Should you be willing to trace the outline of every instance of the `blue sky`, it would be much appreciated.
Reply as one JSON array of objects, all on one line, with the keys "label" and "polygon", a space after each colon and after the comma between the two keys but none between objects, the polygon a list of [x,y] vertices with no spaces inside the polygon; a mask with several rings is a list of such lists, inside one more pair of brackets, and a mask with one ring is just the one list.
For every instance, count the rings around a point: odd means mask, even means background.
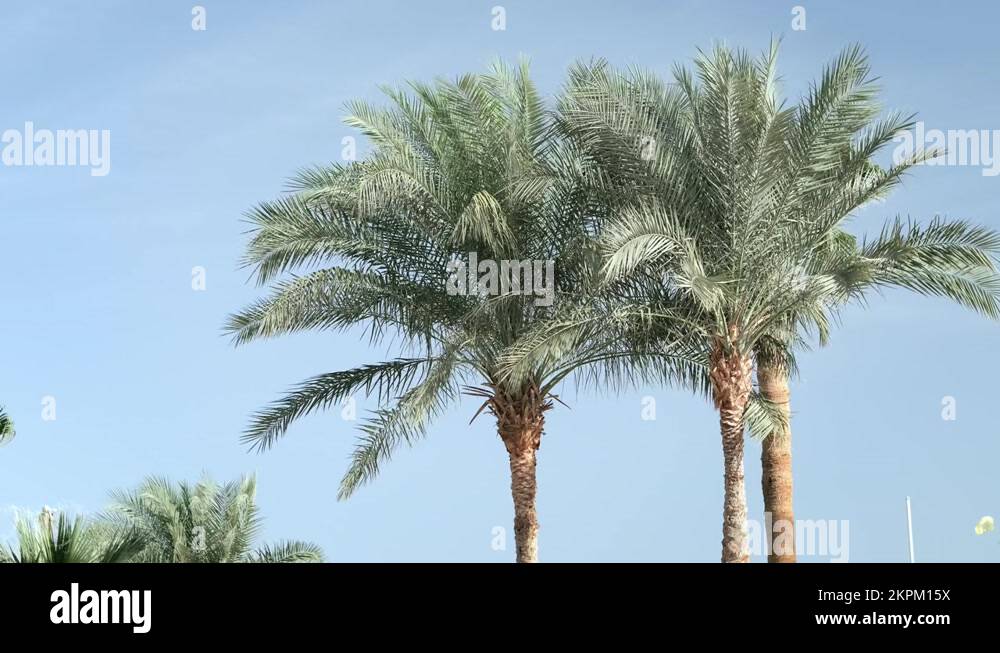
[{"label": "blue sky", "polygon": [[[378,85],[481,70],[495,57],[529,56],[539,87],[553,93],[573,60],[598,56],[663,72],[717,40],[761,51],[772,35],[783,35],[780,72],[793,99],[848,42],[867,46],[888,107],[917,112],[930,129],[999,129],[1000,77],[995,51],[1000,5],[983,0],[944,14],[936,3],[682,1],[617,3],[510,0],[435,2],[206,2],[207,30],[191,30],[191,2],[27,3],[6,8],[0,26],[0,68],[5,85],[0,128],[111,129],[111,174],[93,178],[85,168],[0,168],[0,280],[4,305],[0,328],[0,401],[17,421],[19,437],[0,451],[0,536],[10,536],[13,507],[100,511],[111,489],[133,486],[149,473],[194,480],[204,471],[221,480],[256,471],[268,537],[317,541],[333,561],[512,561],[512,511],[505,451],[486,417],[467,425],[477,406],[471,399],[434,426],[427,440],[396,455],[379,480],[343,503],[334,499],[354,438],[353,425],[336,411],[304,419],[268,454],[250,454],[238,439],[249,414],[307,376],[384,358],[353,334],[302,334],[234,349],[220,332],[225,316],[261,294],[236,265],[246,241],[243,211],[275,195],[298,167],[337,159],[349,130],[339,122],[347,99],[379,97]],[[793,384],[797,518],[850,521],[850,561],[904,561],[906,554],[904,497],[912,496],[918,561],[1000,561],[998,538],[976,537],[972,529],[980,515],[1000,513],[1000,432],[995,421],[998,327],[947,303],[891,292],[845,314],[830,347],[801,356],[802,377]],[[547,561],[717,561],[721,536],[722,466],[716,417],[710,406],[689,395],[653,387],[604,398],[577,392],[571,384],[561,390],[569,405],[550,412],[539,460],[540,556]],[[976,167],[919,168],[888,202],[864,209],[853,224],[861,233],[898,214],[925,221],[938,213],[1000,227],[1000,177],[984,177]],[[752,518],[761,518],[758,443],[747,446],[747,486]],[[656,397],[656,421],[641,420],[642,396]],[[490,29],[492,6],[506,8],[506,31]],[[806,31],[790,29],[795,4],[806,7]],[[191,290],[191,269],[207,270],[207,290]],[[494,527],[508,530],[507,551],[493,550]],[[942,398],[955,397],[956,420],[942,420]],[[56,420],[42,420],[43,397],[56,398]]]}]

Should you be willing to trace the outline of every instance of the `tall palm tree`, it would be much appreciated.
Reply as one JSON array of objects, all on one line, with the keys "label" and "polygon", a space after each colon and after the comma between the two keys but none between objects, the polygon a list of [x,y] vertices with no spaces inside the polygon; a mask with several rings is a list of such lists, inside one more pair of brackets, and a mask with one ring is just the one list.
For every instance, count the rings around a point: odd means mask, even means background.
[{"label": "tall palm tree", "polygon": [[[677,88],[645,75],[619,76],[602,64],[576,73],[579,81],[563,105],[564,124],[570,136],[604,165],[609,183],[627,198],[601,238],[608,281],[626,289],[625,298],[640,312],[653,316],[653,324],[665,322],[685,325],[707,377],[711,396],[719,415],[724,464],[724,491],[722,561],[745,562],[749,557],[743,456],[745,417],[752,393],[752,356],[755,347],[788,310],[806,314],[823,295],[829,280],[810,274],[796,263],[795,253],[809,236],[804,229],[784,229],[783,220],[765,205],[772,194],[759,173],[761,167],[776,166],[787,155],[788,123],[767,87],[774,79],[749,74],[758,64],[747,58],[735,59],[722,49],[700,59],[697,83],[687,70],[677,69]],[[738,122],[742,116],[731,109],[738,104],[759,106],[772,116],[767,123]]]},{"label": "tall palm tree", "polygon": [[673,87],[646,73],[618,74],[602,62],[578,68],[562,111],[561,128],[600,166],[619,215],[605,233],[606,271],[612,280],[627,281],[635,289],[626,298],[644,297],[644,311],[658,320],[682,320],[701,338],[703,358],[720,415],[725,467],[723,561],[747,561],[742,419],[751,389],[751,367],[756,357],[759,386],[774,426],[764,445],[764,490],[769,509],[780,518],[791,518],[790,433],[788,426],[787,373],[792,367],[791,346],[811,331],[826,341],[831,311],[866,289],[895,284],[950,298],[988,314],[995,313],[997,281],[990,262],[998,241],[993,233],[964,223],[936,221],[925,228],[893,222],[876,241],[860,244],[842,229],[845,220],[863,204],[884,197],[911,166],[937,153],[920,152],[885,169],[871,159],[913,120],[895,113],[877,120],[876,91],[864,53],[856,46],[842,53],[798,105],[785,108],[776,93],[777,44],[773,45],[759,60],[721,47],[696,59],[696,74],[678,66]]},{"label": "tall palm tree", "polygon": [[[404,354],[389,361],[314,377],[256,415],[244,438],[259,449],[267,449],[300,416],[341,403],[357,391],[376,396],[381,406],[361,427],[362,434],[338,494],[343,499],[376,476],[382,463],[402,444],[412,444],[426,433],[430,421],[465,393],[473,395],[495,418],[498,435],[508,453],[518,562],[537,561],[536,457],[557,384],[577,368],[623,358],[608,331],[532,367],[516,385],[502,381],[499,362],[522,335],[550,317],[562,301],[595,280],[600,263],[591,243],[597,217],[579,179],[584,172],[573,151],[552,135],[551,117],[522,63],[518,68],[496,64],[488,74],[385,90],[393,105],[383,109],[355,101],[346,122],[369,138],[374,149],[364,161],[302,172],[293,182],[294,194],[256,207],[250,214],[254,234],[245,257],[261,284],[276,281],[272,295],[231,318],[227,326],[237,344],[307,329],[342,329],[363,324],[373,344],[393,338]],[[471,283],[466,295],[447,288],[473,256],[492,263],[524,261],[555,262],[551,301],[542,302],[513,285],[492,297],[487,286]],[[610,361],[604,369],[619,378],[628,378],[629,368]],[[276,282],[280,274],[307,269],[301,276]]]},{"label": "tall palm tree", "polygon": [[[1000,318],[1000,279],[997,275],[997,262],[1000,258],[1000,233],[961,221],[945,221],[936,218],[925,226],[904,223],[898,219],[887,224],[876,238],[858,243],[854,237],[843,233],[838,234],[839,243],[815,253],[814,265],[837,276],[841,284],[829,307],[831,313],[851,301],[868,307],[867,295],[883,288],[904,288],[922,295],[944,297],[991,319]],[[794,330],[795,316],[789,315],[788,324],[793,328],[777,330],[755,350],[757,380],[762,396],[781,412],[783,419],[775,420],[774,431],[761,442],[762,485],[765,513],[770,519],[768,562],[787,563],[796,561],[793,498],[792,445],[790,422],[790,377],[794,367],[787,353],[804,335]]]},{"label": "tall palm tree", "polygon": [[205,478],[193,485],[183,482],[176,484],[164,478],[148,478],[137,490],[113,494],[114,504],[104,516],[105,522],[117,528],[136,533],[143,544],[132,560],[138,562],[216,563],[253,562],[272,563],[319,562],[323,560],[322,551],[315,544],[292,541],[254,548],[254,542],[259,534],[261,519],[256,501],[256,479],[251,475],[220,486]]},{"label": "tall palm tree", "polygon": [[53,512],[46,508],[40,514],[35,523],[19,517],[16,522],[17,540],[17,549],[0,550],[0,562],[15,563],[110,563],[127,562],[133,559],[143,546],[142,540],[137,533],[128,529],[109,529],[106,525],[78,516],[71,521],[62,511],[53,525]]}]

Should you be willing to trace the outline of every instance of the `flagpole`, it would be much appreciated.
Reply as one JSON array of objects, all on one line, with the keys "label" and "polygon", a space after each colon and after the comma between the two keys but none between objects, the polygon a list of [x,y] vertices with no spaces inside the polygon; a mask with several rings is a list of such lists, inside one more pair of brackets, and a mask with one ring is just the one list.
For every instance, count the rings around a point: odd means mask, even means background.
[{"label": "flagpole", "polygon": [[914,551],[911,504],[911,500],[909,496],[906,496],[906,503],[907,519],[908,533],[909,555],[909,563],[915,563]]}]

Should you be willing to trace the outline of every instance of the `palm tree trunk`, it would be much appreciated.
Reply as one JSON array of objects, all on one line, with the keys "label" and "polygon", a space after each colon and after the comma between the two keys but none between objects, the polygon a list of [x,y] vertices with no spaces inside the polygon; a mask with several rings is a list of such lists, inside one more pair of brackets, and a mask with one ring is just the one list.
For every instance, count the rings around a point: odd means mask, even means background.
[{"label": "palm tree trunk", "polygon": [[[744,413],[751,389],[751,359],[737,351],[727,352],[721,343],[717,343],[712,353],[710,375],[712,382],[715,405],[719,411],[724,461],[724,475],[725,487],[723,517],[722,562],[749,562],[749,557],[746,496],[744,470]],[[731,334],[731,339],[735,340],[735,334]]]},{"label": "palm tree trunk", "polygon": [[734,405],[734,408],[725,408],[720,411],[720,417],[725,471],[724,475],[725,487],[723,521],[722,562],[749,562],[747,534],[747,520],[748,516],[744,472],[743,410]]},{"label": "palm tree trunk", "polygon": [[508,394],[500,390],[495,390],[489,404],[497,420],[498,433],[508,452],[511,472],[511,490],[514,507],[514,528],[517,552],[516,559],[518,563],[533,563],[538,561],[538,535],[539,527],[536,508],[536,461],[544,426],[544,412],[551,408],[551,403],[542,398],[534,386],[530,386],[518,395]]},{"label": "palm tree trunk", "polygon": [[775,404],[782,413],[785,424],[776,428],[762,443],[761,461],[762,467],[762,485],[765,513],[769,518],[768,563],[796,563],[793,501],[792,446],[790,423],[789,383],[787,367],[779,363],[762,363],[758,359],[757,380],[763,398]]},{"label": "palm tree trunk", "polygon": [[516,545],[516,560],[520,563],[533,563],[538,561],[538,523],[535,503],[536,493],[536,450],[530,447],[526,450],[510,453],[511,487],[515,513],[514,526]]}]

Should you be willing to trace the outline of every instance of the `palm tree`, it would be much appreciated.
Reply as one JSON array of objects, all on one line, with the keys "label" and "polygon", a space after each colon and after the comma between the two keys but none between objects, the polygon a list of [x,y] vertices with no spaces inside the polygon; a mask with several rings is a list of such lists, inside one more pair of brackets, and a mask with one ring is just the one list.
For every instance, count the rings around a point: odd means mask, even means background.
[{"label": "palm tree", "polygon": [[[430,421],[465,394],[477,397],[495,418],[498,434],[508,453],[518,562],[537,561],[536,457],[557,384],[584,364],[627,380],[629,369],[609,329],[532,367],[517,384],[503,381],[499,363],[522,336],[553,315],[560,303],[597,279],[599,258],[591,243],[599,213],[580,181],[586,167],[552,132],[552,121],[522,62],[518,68],[496,64],[488,74],[385,90],[393,105],[383,110],[355,101],[346,122],[369,138],[374,148],[365,161],[305,171],[292,182],[295,194],[258,206],[249,216],[255,230],[245,259],[263,285],[282,274],[309,267],[311,271],[275,284],[273,295],[231,318],[227,327],[237,344],[307,329],[325,330],[364,325],[372,344],[393,338],[404,354],[393,360],[313,377],[256,415],[244,439],[259,449],[269,448],[299,416],[340,403],[359,391],[377,397],[380,407],[361,427],[362,434],[338,494],[343,499],[376,476],[382,463],[402,444],[412,444],[425,435]],[[492,265],[525,262],[553,263],[552,296],[541,302],[503,274],[500,292],[479,280],[462,292],[461,268],[474,258]]]},{"label": "palm tree", "polygon": [[622,203],[601,239],[608,282],[625,289],[624,298],[638,313],[652,315],[651,324],[683,324],[707,375],[711,396],[719,415],[724,464],[723,562],[745,562],[749,558],[743,457],[745,418],[752,392],[753,350],[791,311],[807,320],[832,287],[832,279],[812,273],[801,264],[804,255],[826,236],[820,224],[790,221],[777,209],[795,189],[777,187],[767,173],[786,164],[790,149],[804,145],[789,112],[778,107],[773,93],[775,49],[760,61],[721,48],[697,59],[698,76],[678,67],[674,88],[647,74],[618,75],[601,62],[574,72],[575,81],[562,105],[562,126],[583,151],[602,163],[608,183]]},{"label": "palm tree", "polygon": [[321,562],[323,558],[320,548],[310,543],[291,541],[253,548],[261,525],[261,520],[256,502],[256,481],[253,475],[220,486],[206,478],[193,485],[183,482],[176,484],[164,478],[149,478],[135,491],[113,493],[114,505],[104,516],[106,524],[138,534],[142,545],[134,557],[135,562],[220,563],[245,562],[281,563],[300,562]]},{"label": "palm tree", "polygon": [[0,550],[0,562],[29,563],[110,563],[127,562],[133,559],[142,548],[143,544],[138,534],[128,529],[110,529],[104,524],[93,522],[79,516],[70,521],[61,511],[53,525],[53,511],[45,507],[35,523],[19,517],[16,523],[18,549]]},{"label": "palm tree", "polygon": [[[936,218],[924,227],[896,220],[886,225],[877,238],[860,243],[845,233],[838,234],[839,244],[815,253],[814,266],[836,276],[842,283],[831,303],[830,312],[852,301],[868,307],[867,295],[883,288],[904,288],[923,295],[944,297],[991,319],[1000,318],[1000,280],[995,262],[1000,258],[1000,233],[961,221],[945,221]],[[761,343],[755,352],[757,382],[762,396],[780,410],[783,418],[775,422],[774,431],[762,441],[761,461],[764,510],[772,522],[768,552],[768,562],[787,563],[796,561],[794,527],[792,457],[789,378],[794,367],[787,352],[804,338],[795,331],[796,315],[788,315],[787,328],[773,332],[772,338]]]},{"label": "palm tree", "polygon": [[766,508],[778,517],[791,519],[790,430],[788,426],[787,373],[795,364],[790,349],[812,331],[826,341],[831,311],[868,289],[894,284],[953,299],[987,314],[996,313],[997,282],[991,259],[1000,241],[991,232],[959,222],[935,221],[925,228],[892,222],[874,242],[860,244],[842,230],[845,219],[863,204],[884,197],[911,166],[937,153],[920,152],[885,169],[871,159],[913,120],[893,113],[877,121],[876,90],[863,52],[857,46],[844,51],[796,107],[779,104],[775,88],[777,47],[757,59],[721,48],[696,59],[697,74],[677,67],[673,87],[645,73],[617,74],[602,62],[578,68],[562,110],[562,128],[601,168],[619,217],[605,233],[606,271],[612,280],[629,282],[634,289],[626,299],[643,298],[642,311],[659,322],[680,320],[699,336],[715,402],[720,412],[725,468],[723,561],[746,561],[746,511],[743,475],[743,420],[751,390],[751,366],[756,358],[759,386],[774,426],[763,447]]}]

